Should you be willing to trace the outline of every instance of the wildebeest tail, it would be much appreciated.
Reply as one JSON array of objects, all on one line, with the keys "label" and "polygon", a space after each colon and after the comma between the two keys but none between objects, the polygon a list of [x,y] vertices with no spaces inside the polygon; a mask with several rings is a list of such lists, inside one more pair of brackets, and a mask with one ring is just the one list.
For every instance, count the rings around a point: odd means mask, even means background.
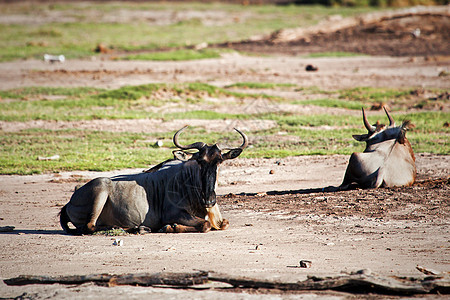
[{"label": "wildebeest tail", "polygon": [[60,217],[60,224],[64,231],[69,234],[76,235],[80,235],[80,233],[78,229],[75,229],[69,228],[68,223],[71,222],[71,221],[67,213],[67,205],[65,205],[61,210],[59,215]]}]

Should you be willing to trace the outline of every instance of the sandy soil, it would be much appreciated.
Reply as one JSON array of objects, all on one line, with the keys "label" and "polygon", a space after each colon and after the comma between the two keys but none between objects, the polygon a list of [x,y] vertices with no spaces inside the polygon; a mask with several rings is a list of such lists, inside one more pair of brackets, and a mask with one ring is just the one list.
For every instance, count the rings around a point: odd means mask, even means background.
[{"label": "sandy soil", "polygon": [[[136,172],[142,170],[125,170],[106,173],[80,172],[26,176],[1,176],[0,226],[15,226],[14,232],[0,233],[1,255],[1,278],[11,278],[22,274],[45,275],[64,275],[101,273],[180,272],[207,270],[238,276],[293,282],[306,279],[307,275],[328,276],[367,268],[380,275],[421,276],[415,267],[419,265],[441,271],[448,271],[450,250],[448,246],[449,191],[450,161],[448,156],[422,155],[417,158],[419,177],[418,184],[409,188],[362,190],[334,193],[322,193],[319,188],[340,183],[348,156],[320,156],[288,158],[281,160],[265,159],[237,160],[222,167],[218,190],[219,200],[224,216],[230,220],[231,226],[227,231],[213,231],[206,234],[184,234],[174,235],[157,233],[141,236],[132,235],[120,237],[124,242],[123,246],[114,246],[112,236],[85,236],[77,237],[65,235],[59,227],[57,214],[69,198],[76,185],[94,177]],[[57,298],[81,296],[85,293],[101,295],[102,288],[92,286],[63,288],[59,286],[43,287],[38,286],[10,287],[0,283],[3,298],[34,292],[42,297],[62,292]],[[169,292],[162,290],[144,292],[141,288],[133,288],[131,293],[138,298],[151,295],[157,297]],[[308,269],[296,268],[302,259],[312,260],[312,267]]]},{"label": "sandy soil", "polygon": [[[307,87],[316,86],[326,89],[334,90],[358,86],[385,87],[424,87],[449,88],[449,82],[448,77],[438,75],[443,71],[448,71],[450,63],[448,57],[432,60],[421,57],[362,57],[340,58],[305,58],[288,56],[266,57],[249,57],[236,54],[229,54],[221,59],[212,59],[197,61],[173,62],[134,62],[102,60],[71,60],[61,64],[47,64],[42,61],[29,61],[5,63],[0,64],[0,79],[2,89],[7,89],[33,85],[58,86],[81,86],[92,85],[105,88],[116,88],[126,85],[135,85],[148,83],[173,82],[191,82],[200,81],[221,86],[238,82],[258,82],[291,83]],[[304,69],[309,63],[318,67],[319,72],[308,72]]]},{"label": "sandy soil", "polygon": [[[64,275],[101,273],[178,272],[206,270],[258,278],[293,282],[305,279],[310,275],[330,276],[367,268],[380,275],[422,276],[415,266],[420,265],[443,272],[449,270],[449,195],[450,157],[417,153],[418,181],[413,187],[328,193],[320,192],[322,187],[339,184],[344,174],[348,156],[316,156],[279,159],[238,159],[222,166],[217,190],[223,215],[230,220],[231,226],[227,231],[213,231],[206,234],[158,234],[123,236],[124,246],[114,246],[112,238],[105,236],[70,236],[63,234],[58,222],[58,212],[70,197],[76,185],[94,177],[141,171],[125,170],[105,173],[77,172],[28,176],[0,176],[0,226],[15,226],[14,232],[0,233],[0,279],[11,278],[22,274],[41,275]],[[97,60],[70,60],[62,64],[46,64],[41,61],[23,61],[0,64],[0,89],[37,85],[58,86],[94,86],[108,88],[154,82],[180,82],[201,81],[222,86],[237,82],[285,82],[328,89],[335,89],[364,86],[450,88],[448,77],[438,75],[449,71],[450,63],[448,56],[433,58],[426,56],[327,58],[305,59],[284,53],[280,56],[266,57],[251,57],[229,54],[220,59],[189,62],[130,62],[110,61],[107,56]],[[189,297],[201,299],[232,297],[237,299],[272,298],[280,295],[253,291],[230,294],[218,289],[200,291],[129,287],[104,288],[89,284],[81,286],[39,286],[9,287],[0,281],[0,297],[16,297],[26,293],[23,297],[71,299],[102,298],[115,296],[139,299],[157,298],[178,299]],[[58,129],[66,126],[104,130],[112,130],[105,120],[97,124],[75,123],[49,124],[45,122],[1,124],[4,131],[35,127]],[[344,299],[348,294],[329,292],[328,293],[284,294],[284,298],[295,297]],[[312,260],[311,269],[297,268],[301,259]],[[175,130],[180,124],[157,124],[161,130]],[[318,65],[319,72],[305,72],[306,64]],[[320,108],[309,107],[310,112]],[[330,109],[328,113],[340,113]]]}]

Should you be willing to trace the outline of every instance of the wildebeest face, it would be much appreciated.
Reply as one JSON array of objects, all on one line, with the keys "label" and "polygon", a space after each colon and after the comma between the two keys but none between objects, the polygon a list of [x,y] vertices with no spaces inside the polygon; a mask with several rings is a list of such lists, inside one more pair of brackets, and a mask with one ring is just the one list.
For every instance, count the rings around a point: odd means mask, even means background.
[{"label": "wildebeest face", "polygon": [[395,126],[395,122],[385,107],[383,107],[388,117],[390,123],[388,125],[380,124],[377,120],[377,123],[373,125],[370,125],[365,114],[364,109],[362,109],[363,117],[363,121],[368,133],[361,135],[352,135],[357,140],[366,142],[368,146],[373,145],[387,141],[398,142],[401,144],[404,144],[406,140],[406,130],[414,126],[408,121],[404,121],[401,126]]},{"label": "wildebeest face", "polygon": [[[217,182],[218,170],[219,165],[224,161],[229,159],[233,159],[239,156],[248,144],[248,140],[245,134],[237,129],[234,129],[243,137],[243,142],[241,146],[237,148],[234,148],[223,154],[221,149],[216,144],[212,145],[208,145],[202,142],[198,142],[185,146],[178,144],[178,135],[188,126],[185,126],[174,135],[174,144],[182,150],[179,150],[174,151],[174,155],[177,159],[184,160],[195,160],[198,164],[200,168],[200,173],[202,188],[202,205],[207,208],[214,206],[216,203],[216,197],[215,190]],[[198,152],[192,153],[183,150],[188,150],[197,148]]]}]

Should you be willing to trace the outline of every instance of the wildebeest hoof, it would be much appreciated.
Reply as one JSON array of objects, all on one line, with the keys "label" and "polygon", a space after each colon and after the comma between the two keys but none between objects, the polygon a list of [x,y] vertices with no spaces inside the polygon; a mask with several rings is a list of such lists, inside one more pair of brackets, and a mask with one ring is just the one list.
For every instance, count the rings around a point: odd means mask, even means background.
[{"label": "wildebeest hoof", "polygon": [[[181,228],[175,223],[170,225],[170,224],[164,226],[159,232],[168,233],[172,233],[183,232]],[[181,227],[183,227],[182,225]],[[178,231],[177,229],[178,227]]]},{"label": "wildebeest hoof", "polygon": [[166,225],[162,227],[159,231],[161,233],[173,233],[174,231],[174,230],[171,225]]},{"label": "wildebeest hoof", "polygon": [[324,187],[322,190],[322,192],[336,192],[340,190],[340,188],[339,187],[331,186],[327,186],[329,187]]},{"label": "wildebeest hoof", "polygon": [[229,226],[229,221],[227,219],[223,219],[220,229],[223,230],[227,229]]},{"label": "wildebeest hoof", "polygon": [[202,232],[205,233],[210,231],[211,229],[211,223],[209,221],[205,221],[205,223],[203,225]]},{"label": "wildebeest hoof", "polygon": [[88,223],[86,226],[87,231],[91,233],[95,232],[96,231],[96,227],[95,224],[91,223]]}]

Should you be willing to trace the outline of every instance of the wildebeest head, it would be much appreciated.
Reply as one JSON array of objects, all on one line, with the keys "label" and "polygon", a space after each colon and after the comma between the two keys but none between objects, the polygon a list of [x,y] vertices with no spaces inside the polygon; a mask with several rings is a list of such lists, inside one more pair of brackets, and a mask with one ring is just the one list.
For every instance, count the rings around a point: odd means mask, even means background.
[{"label": "wildebeest head", "polygon": [[343,181],[338,190],[344,190],[349,188],[352,183],[357,183],[360,187],[367,188],[376,188],[382,186],[406,186],[410,185],[414,182],[416,174],[415,159],[412,147],[406,137],[406,130],[414,126],[408,121],[404,121],[400,126],[396,126],[394,121],[387,109],[383,107],[386,114],[389,120],[389,125],[381,124],[378,122],[372,126],[368,121],[364,109],[362,109],[363,121],[368,133],[361,135],[352,135],[356,140],[366,142],[366,147],[363,153],[355,152],[351,155]]},{"label": "wildebeest head", "polygon": [[[174,145],[182,150],[173,151],[175,157],[180,160],[187,161],[195,161],[199,164],[201,175],[200,173],[202,188],[202,204],[206,207],[212,207],[216,202],[216,197],[215,190],[217,179],[218,167],[224,160],[233,159],[239,156],[248,144],[248,137],[242,132],[235,128],[235,129],[241,136],[243,140],[242,144],[238,148],[233,148],[224,153],[222,151],[217,145],[218,144],[209,145],[203,142],[197,142],[187,145],[181,145],[178,141],[179,134],[188,126],[185,126],[176,132],[173,138]],[[193,153],[188,151],[193,149],[198,151]]]},{"label": "wildebeest head", "polygon": [[363,120],[365,127],[368,131],[368,134],[358,135],[353,135],[353,138],[359,141],[366,142],[367,145],[366,150],[367,150],[373,147],[378,147],[382,143],[388,142],[392,146],[397,143],[404,145],[412,149],[406,137],[406,131],[414,126],[409,120],[405,120],[400,126],[396,126],[394,121],[387,109],[383,105],[383,108],[389,120],[389,125],[380,124],[377,120],[377,124],[371,125],[367,119],[364,109],[362,109]]}]

